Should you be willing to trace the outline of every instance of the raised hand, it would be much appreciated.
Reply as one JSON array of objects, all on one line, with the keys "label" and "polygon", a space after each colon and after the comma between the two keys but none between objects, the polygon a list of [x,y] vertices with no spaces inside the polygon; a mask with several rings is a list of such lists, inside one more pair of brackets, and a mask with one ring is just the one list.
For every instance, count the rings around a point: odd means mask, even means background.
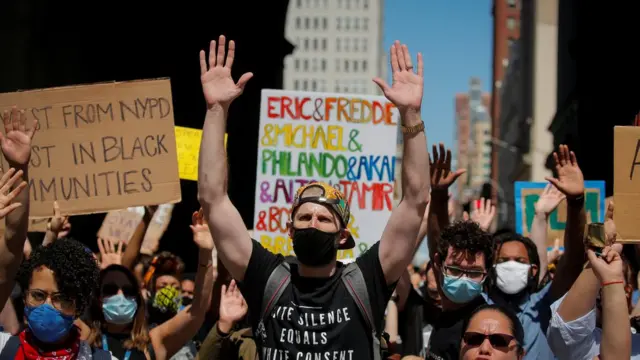
[{"label": "raised hand", "polygon": [[560,249],[560,239],[556,238],[554,242],[554,244],[553,248],[549,251],[547,251],[547,256],[548,264],[552,264],[553,263],[560,258],[561,255],[565,252]]},{"label": "raised hand", "polygon": [[619,253],[610,246],[607,246],[603,249],[601,257],[597,256],[592,249],[587,249],[587,256],[595,274],[601,283],[607,283],[611,282],[624,281],[623,262]]},{"label": "raised hand", "polygon": [[28,128],[25,112],[24,110],[19,110],[14,106],[10,113],[6,109],[3,113],[5,134],[0,133],[0,146],[6,159],[12,167],[19,167],[27,165],[31,155],[31,142],[36,130],[37,124],[37,120],[33,120],[32,124]]},{"label": "raised hand", "polygon": [[488,231],[492,223],[495,216],[496,210],[495,205],[492,204],[490,199],[481,198],[479,202],[479,207],[477,202],[474,202],[474,209],[471,215],[471,220],[477,223],[484,231]]},{"label": "raised hand", "polygon": [[575,198],[583,195],[585,190],[584,185],[584,178],[582,172],[579,167],[574,152],[569,150],[568,146],[564,145],[560,145],[558,152],[554,152],[553,155],[555,162],[556,170],[559,178],[547,177],[545,179],[550,182],[561,191],[569,198]]},{"label": "raised hand", "polygon": [[423,60],[420,52],[417,56],[417,74],[414,70],[410,54],[406,45],[401,45],[399,41],[395,41],[390,50],[390,60],[392,71],[393,84],[390,86],[382,79],[378,77],[372,79],[380,88],[388,99],[399,109],[401,113],[407,110],[420,111],[423,94]]},{"label": "raised hand", "polygon": [[[5,217],[14,210],[23,205],[19,202],[15,203],[12,201],[27,187],[27,183],[24,181],[20,181],[23,175],[23,171],[21,170],[16,171],[14,168],[10,168],[0,179],[0,219]],[[18,181],[19,183],[15,188],[14,186]]]},{"label": "raised hand", "polygon": [[567,197],[556,187],[548,184],[544,189],[534,206],[536,213],[542,213],[548,216],[552,212],[558,207],[558,205]]},{"label": "raised hand", "polygon": [[53,206],[53,210],[54,214],[52,218],[51,217],[47,226],[47,230],[51,231],[58,234],[62,231],[66,222],[68,224],[68,216],[62,216],[57,201],[54,201]]},{"label": "raised hand", "polygon": [[122,241],[118,241],[107,239],[98,238],[98,247],[101,255],[101,259],[100,266],[102,270],[109,266],[114,264],[117,265],[122,265],[122,261],[123,247],[124,243]]},{"label": "raised hand", "polygon": [[613,218],[614,208],[614,202],[610,201],[607,207],[605,215],[604,228],[605,229],[606,241],[607,244],[614,244],[617,239],[617,229]]},{"label": "raised hand", "polygon": [[439,150],[434,144],[432,149],[433,153],[433,160],[430,155],[430,166],[431,186],[432,190],[441,190],[446,191],[457,179],[459,177],[467,171],[464,169],[459,169],[455,171],[451,172],[451,163],[452,155],[450,150],[445,148],[444,143],[439,143]]},{"label": "raised hand", "polygon": [[219,312],[219,319],[220,323],[224,323],[229,329],[234,324],[245,316],[248,310],[247,304],[241,293],[237,287],[235,280],[232,280],[227,289],[225,285],[222,285]]},{"label": "raised hand", "polygon": [[203,212],[202,207],[200,210],[193,213],[192,216],[192,224],[190,227],[193,233],[193,239],[196,244],[200,249],[207,250],[213,250],[215,246],[212,236],[207,224],[203,219]]},{"label": "raised hand", "polygon": [[247,82],[252,78],[253,74],[249,72],[242,75],[237,83],[232,80],[231,71],[235,55],[235,43],[233,40],[229,41],[228,50],[225,55],[225,45],[226,40],[224,35],[220,35],[217,45],[215,40],[211,40],[209,54],[209,65],[208,69],[204,50],[200,50],[200,58],[201,80],[204,96],[209,108],[215,105],[221,105],[227,108],[234,99],[238,97],[242,93]]}]

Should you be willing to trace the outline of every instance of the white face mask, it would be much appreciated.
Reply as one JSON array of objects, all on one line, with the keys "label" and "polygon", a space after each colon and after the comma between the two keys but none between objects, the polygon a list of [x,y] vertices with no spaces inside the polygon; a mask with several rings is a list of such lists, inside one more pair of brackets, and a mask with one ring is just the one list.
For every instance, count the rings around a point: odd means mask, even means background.
[{"label": "white face mask", "polygon": [[523,290],[528,285],[529,273],[531,266],[530,264],[525,264],[514,261],[509,261],[501,263],[495,265],[496,275],[496,285],[500,290],[506,294],[516,294]]}]

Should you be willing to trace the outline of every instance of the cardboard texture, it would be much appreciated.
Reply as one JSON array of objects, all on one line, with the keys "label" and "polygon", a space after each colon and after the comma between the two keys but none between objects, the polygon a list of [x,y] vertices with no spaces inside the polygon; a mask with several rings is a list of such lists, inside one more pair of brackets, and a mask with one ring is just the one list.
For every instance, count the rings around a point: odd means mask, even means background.
[{"label": "cardboard texture", "polygon": [[[47,228],[47,224],[49,220],[48,218],[44,218],[40,219],[30,219],[30,221],[28,231],[31,232],[46,232]],[[6,227],[6,223],[4,219],[0,219],[0,234],[4,234]]]},{"label": "cardboard texture", "polygon": [[617,241],[624,243],[640,243],[640,209],[640,127],[632,126],[615,126],[614,131],[614,218],[618,234]]},{"label": "cardboard texture", "polygon": [[160,240],[164,234],[171,220],[174,204],[162,204],[157,209],[146,231],[141,247],[141,253],[150,255],[154,253],[158,250]]},{"label": "cardboard texture", "polygon": [[[71,215],[96,213],[125,208],[132,206],[179,202],[181,198],[175,143],[173,109],[170,81],[166,79],[150,80],[75,86],[0,94],[0,112],[14,105],[26,110],[28,120],[38,119],[40,126],[34,137],[29,174],[29,188],[31,199],[30,216],[36,218],[51,217],[52,202],[57,199],[63,215]],[[2,172],[9,167],[3,157],[0,165]]]},{"label": "cardboard texture", "polygon": [[[198,181],[198,170],[199,152],[203,130],[176,126],[175,129],[176,144],[180,179],[195,181]],[[226,149],[227,139],[227,134],[225,134],[224,143]]]},{"label": "cardboard texture", "polygon": [[137,227],[143,219],[144,212],[140,212],[135,208],[128,209],[124,209],[116,211],[112,211],[107,214],[97,235],[100,238],[118,241],[122,241],[127,244],[133,235]]},{"label": "cardboard texture", "polygon": [[[538,199],[548,183],[544,182],[523,182],[517,181],[515,187],[516,232],[530,238],[531,226],[535,212],[535,203]],[[598,222],[603,222],[606,208],[605,205],[605,181],[585,181],[585,207],[587,218],[587,223]],[[566,200],[563,200],[555,211],[550,214],[548,222],[547,235],[547,248],[553,248],[555,239],[560,239],[560,245],[564,247],[564,232],[566,225],[567,209]]]}]

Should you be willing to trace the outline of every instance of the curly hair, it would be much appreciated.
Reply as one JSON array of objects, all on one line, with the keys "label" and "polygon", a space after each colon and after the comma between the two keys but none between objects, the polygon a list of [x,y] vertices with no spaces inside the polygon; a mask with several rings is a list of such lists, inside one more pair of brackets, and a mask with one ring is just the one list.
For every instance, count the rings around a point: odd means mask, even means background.
[{"label": "curly hair", "polygon": [[455,249],[466,251],[472,254],[482,252],[485,258],[485,268],[489,270],[492,266],[493,256],[493,238],[491,234],[481,229],[479,225],[472,221],[458,221],[448,226],[442,230],[436,251],[442,262],[446,259],[450,245]]},{"label": "curly hair", "polygon": [[45,266],[53,272],[59,292],[74,300],[76,307],[76,312],[78,316],[87,309],[98,287],[100,270],[91,250],[79,242],[71,239],[58,240],[47,246],[41,246],[34,249],[30,257],[21,264],[18,276],[18,280],[23,292],[29,288],[34,271]]}]

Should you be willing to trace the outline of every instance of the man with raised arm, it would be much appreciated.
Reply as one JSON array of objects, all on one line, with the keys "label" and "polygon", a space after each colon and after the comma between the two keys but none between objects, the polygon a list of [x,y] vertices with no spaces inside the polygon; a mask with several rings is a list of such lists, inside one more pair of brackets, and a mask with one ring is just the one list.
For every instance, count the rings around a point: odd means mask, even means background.
[{"label": "man with raised arm", "polygon": [[298,262],[286,267],[290,278],[273,302],[263,300],[271,277],[285,260],[282,256],[272,254],[249,236],[242,219],[226,193],[227,166],[224,145],[225,124],[230,103],[241,94],[252,73],[244,74],[236,84],[230,76],[235,53],[235,43],[230,41],[225,55],[226,39],[221,35],[219,40],[211,42],[208,68],[204,51],[200,53],[202,87],[208,108],[205,120],[199,160],[199,199],[203,208],[221,260],[239,284],[248,304],[261,359],[377,359],[375,338],[370,329],[380,329],[386,306],[396,282],[411,260],[420,225],[429,199],[429,164],[424,126],[419,114],[423,92],[423,61],[419,53],[416,74],[406,45],[397,42],[391,47],[392,87],[377,77],[374,81],[400,112],[404,137],[403,180],[403,200],[393,211],[379,241],[354,262],[362,273],[371,317],[364,318],[361,305],[356,303],[352,289],[347,289],[342,270],[354,268],[336,261],[337,250],[356,246],[347,228],[350,217],[349,206],[341,192],[325,183],[313,183],[299,189],[293,202],[288,227]]}]

